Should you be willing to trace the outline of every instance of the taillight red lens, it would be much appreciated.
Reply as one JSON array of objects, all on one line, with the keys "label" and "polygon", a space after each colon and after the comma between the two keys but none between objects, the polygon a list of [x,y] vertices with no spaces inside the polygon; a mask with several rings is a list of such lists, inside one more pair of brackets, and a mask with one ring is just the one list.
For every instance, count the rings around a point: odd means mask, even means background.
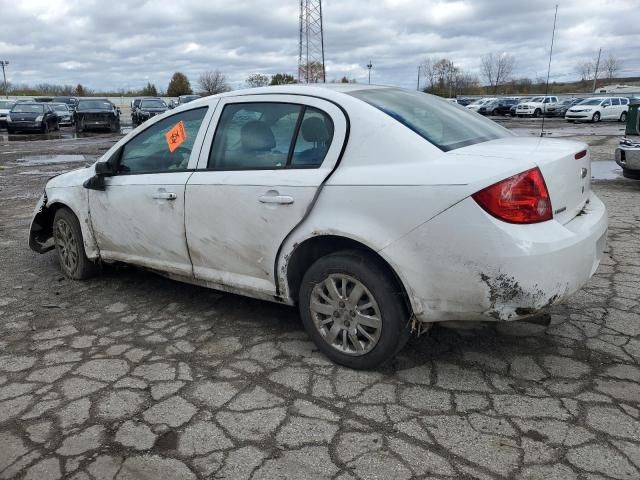
[{"label": "taillight red lens", "polygon": [[525,224],[544,222],[553,218],[552,207],[547,188],[540,170],[535,168],[513,176],[488,187],[472,195],[475,201],[487,212],[493,216],[508,223]]}]

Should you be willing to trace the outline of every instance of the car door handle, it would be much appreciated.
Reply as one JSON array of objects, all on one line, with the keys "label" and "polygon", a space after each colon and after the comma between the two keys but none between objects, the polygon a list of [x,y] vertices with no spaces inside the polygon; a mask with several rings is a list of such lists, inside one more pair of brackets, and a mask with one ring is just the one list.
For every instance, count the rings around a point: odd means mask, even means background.
[{"label": "car door handle", "polygon": [[273,204],[285,204],[285,205],[294,203],[293,197],[285,195],[267,194],[259,197],[259,201],[262,203]]},{"label": "car door handle", "polygon": [[175,193],[171,192],[157,192],[152,195],[153,200],[154,199],[174,200],[177,199],[177,195]]}]

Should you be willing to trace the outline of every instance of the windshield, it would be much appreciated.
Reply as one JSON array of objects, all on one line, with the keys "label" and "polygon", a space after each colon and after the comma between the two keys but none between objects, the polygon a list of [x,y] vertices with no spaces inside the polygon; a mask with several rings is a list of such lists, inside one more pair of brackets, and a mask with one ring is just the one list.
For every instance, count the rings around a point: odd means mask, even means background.
[{"label": "windshield", "polygon": [[588,99],[581,102],[577,105],[600,105],[603,100],[601,99],[595,98],[593,99]]},{"label": "windshield", "polygon": [[44,113],[44,106],[41,104],[18,103],[12,108],[11,112],[22,113]]},{"label": "windshield", "polygon": [[166,104],[163,101],[159,100],[143,100],[141,103],[141,108],[167,108]]},{"label": "windshield", "polygon": [[512,136],[510,132],[494,122],[465,109],[461,109],[447,101],[431,95],[392,88],[382,88],[378,89],[354,91],[348,94],[369,104],[390,116],[443,151],[447,151],[490,140]]},{"label": "windshield", "polygon": [[529,100],[528,101],[528,102],[535,103],[542,103],[544,101],[544,97],[535,97]]},{"label": "windshield", "polygon": [[78,103],[78,110],[90,110],[94,109],[103,110],[112,110],[113,106],[110,102],[103,100],[83,100]]},{"label": "windshield", "polygon": [[68,112],[68,108],[66,104],[57,104],[53,105],[54,110]]},{"label": "windshield", "polygon": [[12,101],[0,100],[0,109],[9,109],[15,104]]}]

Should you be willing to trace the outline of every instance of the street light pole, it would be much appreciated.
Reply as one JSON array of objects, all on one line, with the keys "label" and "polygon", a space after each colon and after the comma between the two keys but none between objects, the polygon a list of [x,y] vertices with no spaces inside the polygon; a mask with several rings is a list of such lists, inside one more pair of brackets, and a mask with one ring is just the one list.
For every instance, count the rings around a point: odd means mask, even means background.
[{"label": "street light pole", "polygon": [[5,97],[8,99],[7,83],[6,78],[5,67],[9,65],[9,61],[4,60],[0,60],[0,64],[2,68],[3,74],[4,84],[3,82]]},{"label": "street light pole", "polygon": [[371,70],[373,66],[371,60],[370,60],[368,64],[366,66],[368,69],[368,82],[370,85],[371,81]]}]

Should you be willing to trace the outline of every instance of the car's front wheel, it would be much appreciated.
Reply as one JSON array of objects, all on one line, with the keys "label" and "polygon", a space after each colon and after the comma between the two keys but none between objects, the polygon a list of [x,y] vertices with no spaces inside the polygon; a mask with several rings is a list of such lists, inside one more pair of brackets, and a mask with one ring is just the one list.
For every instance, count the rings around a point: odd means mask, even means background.
[{"label": "car's front wheel", "polygon": [[595,112],[592,117],[592,122],[595,123],[599,122],[601,117],[599,112]]},{"label": "car's front wheel", "polygon": [[56,213],[54,218],[53,231],[54,242],[58,256],[61,269],[66,276],[71,279],[80,280],[88,278],[96,274],[99,269],[99,265],[88,259],[85,253],[81,229],[78,221],[75,215],[68,208],[60,208]]},{"label": "car's front wheel", "polygon": [[533,114],[534,119],[535,118],[537,118],[541,115],[541,111],[540,109],[536,109]]},{"label": "car's front wheel", "polygon": [[402,293],[395,280],[379,264],[378,260],[363,252],[355,251],[342,251],[319,258],[304,275],[299,295],[299,307],[302,320],[306,330],[321,351],[334,362],[354,369],[370,369],[393,357],[406,343],[410,334],[409,316]]}]

